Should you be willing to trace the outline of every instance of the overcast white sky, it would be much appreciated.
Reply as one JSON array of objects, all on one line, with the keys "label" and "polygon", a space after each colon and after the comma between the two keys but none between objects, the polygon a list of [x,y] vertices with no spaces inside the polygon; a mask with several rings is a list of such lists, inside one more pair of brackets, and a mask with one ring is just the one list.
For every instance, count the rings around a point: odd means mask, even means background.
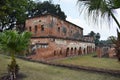
[{"label": "overcast white sky", "polygon": [[[53,3],[58,4],[60,4],[60,6],[62,10],[63,11],[64,11],[67,16],[67,20],[83,28],[84,30],[83,31],[84,35],[88,34],[90,31],[94,31],[96,33],[100,33],[101,37],[100,39],[102,40],[106,40],[109,36],[117,36],[116,29],[116,25],[113,21],[113,25],[114,26],[110,27],[106,25],[102,26],[103,27],[100,27],[93,25],[88,24],[87,20],[83,17],[86,15],[81,15],[79,14],[78,5],[76,5],[77,0],[53,0]],[[117,10],[116,16],[119,21],[120,21],[120,10]],[[45,0],[38,0],[41,1],[47,1]]]}]

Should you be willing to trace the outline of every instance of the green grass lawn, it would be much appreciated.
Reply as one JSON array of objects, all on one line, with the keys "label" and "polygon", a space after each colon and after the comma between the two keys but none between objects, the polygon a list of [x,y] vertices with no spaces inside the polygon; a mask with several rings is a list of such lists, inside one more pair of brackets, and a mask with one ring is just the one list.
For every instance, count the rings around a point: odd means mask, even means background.
[{"label": "green grass lawn", "polygon": [[116,70],[120,70],[120,62],[117,61],[117,59],[104,58],[92,57],[96,54],[94,53],[90,54],[89,54],[81,56],[74,57],[62,59],[52,61],[55,62],[65,64],[70,64],[77,65],[86,66],[100,68],[109,69]]},{"label": "green grass lawn", "polygon": [[[120,80],[120,77],[119,76],[115,76],[103,73],[92,72],[84,71],[81,70],[81,71],[72,70],[64,68],[57,67],[51,66],[46,65],[37,63],[30,62],[19,59],[17,59],[17,61],[20,67],[20,72],[22,75],[20,79],[18,80]],[[6,69],[7,64],[10,62],[10,58],[8,56],[2,55],[0,53],[0,77],[5,73],[7,72]]]}]

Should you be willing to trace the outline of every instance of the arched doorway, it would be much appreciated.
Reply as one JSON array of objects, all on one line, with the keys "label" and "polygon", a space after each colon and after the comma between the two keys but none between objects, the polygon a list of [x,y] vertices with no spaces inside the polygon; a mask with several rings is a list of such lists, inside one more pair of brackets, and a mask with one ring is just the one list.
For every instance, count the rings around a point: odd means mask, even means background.
[{"label": "arched doorway", "polygon": [[82,54],[81,46],[80,48],[79,46],[78,55]]},{"label": "arched doorway", "polygon": [[66,50],[66,54],[65,57],[67,57],[69,53],[69,46]]},{"label": "arched doorway", "polygon": [[56,56],[56,51],[54,51],[54,56]]},{"label": "arched doorway", "polygon": [[62,55],[62,50],[60,50],[60,55]]},{"label": "arched doorway", "polygon": [[86,54],[86,51],[84,47],[83,52],[83,54]]},{"label": "arched doorway", "polygon": [[74,53],[72,54],[77,55],[77,48],[75,46]]}]

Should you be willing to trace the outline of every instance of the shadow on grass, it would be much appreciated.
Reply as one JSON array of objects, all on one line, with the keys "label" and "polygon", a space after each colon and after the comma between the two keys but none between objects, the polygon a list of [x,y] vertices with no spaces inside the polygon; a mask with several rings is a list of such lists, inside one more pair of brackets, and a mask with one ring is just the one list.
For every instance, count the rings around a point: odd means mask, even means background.
[{"label": "shadow on grass", "polygon": [[17,80],[22,80],[27,77],[26,74],[22,73],[19,73],[17,77]]},{"label": "shadow on grass", "polygon": [[[24,73],[20,73],[17,75],[17,79],[14,80],[22,80],[27,77]],[[6,73],[5,72],[2,76],[1,78],[0,76],[0,80],[11,80],[9,75]]]}]

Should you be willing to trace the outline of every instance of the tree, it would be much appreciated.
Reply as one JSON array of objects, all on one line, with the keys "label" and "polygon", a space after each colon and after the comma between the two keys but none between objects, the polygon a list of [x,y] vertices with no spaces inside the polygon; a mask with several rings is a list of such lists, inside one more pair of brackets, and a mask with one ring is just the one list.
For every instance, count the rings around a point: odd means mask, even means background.
[{"label": "tree", "polygon": [[95,45],[98,46],[99,44],[100,34],[98,33],[93,32],[95,31],[91,31],[88,35],[92,36],[94,39]]},{"label": "tree", "polygon": [[98,32],[95,36],[95,45],[98,46],[99,44],[100,34]]},{"label": "tree", "polygon": [[100,34],[98,33],[95,35],[97,39],[100,39]]},{"label": "tree", "polygon": [[57,5],[53,4],[52,5],[52,0],[41,2],[36,2],[32,0],[0,0],[0,31],[2,31],[12,29],[15,27],[17,27],[18,30],[23,31],[24,31],[24,23],[26,19],[26,18],[31,17],[37,16],[47,13],[49,13],[59,16],[60,18],[65,20],[66,18],[66,17],[65,13],[61,10],[60,5],[56,4]]},{"label": "tree", "polygon": [[19,31],[11,30],[6,30],[8,31],[1,32],[0,35],[0,50],[4,50],[2,51],[10,53],[11,57],[11,63],[8,67],[8,71],[13,74],[11,75],[15,77],[13,78],[15,78],[18,71],[18,66],[15,59],[15,54],[19,53],[26,50],[28,47],[30,43],[31,33],[29,32],[24,32],[20,34],[20,33],[17,32]]},{"label": "tree", "polygon": [[[119,28],[120,28],[120,24],[119,23],[114,15],[114,10],[120,8],[120,0],[78,0],[79,5],[80,3],[81,12],[83,12],[87,11],[88,15],[88,17],[93,19],[95,23],[96,21],[97,23],[97,21],[101,23],[101,19],[102,20],[102,22],[104,17],[104,21],[107,16],[108,21],[109,25],[110,24],[111,18],[112,17],[115,21]],[[87,10],[84,10],[85,9]]]},{"label": "tree", "polygon": [[[107,18],[109,26],[111,22],[111,18],[115,21],[118,26],[119,30],[120,29],[120,25],[118,21],[114,15],[114,10],[120,8],[120,0],[78,0],[78,4],[80,4],[81,12],[86,12],[87,10],[88,16],[88,17],[93,19],[93,22],[96,23],[96,22],[101,24],[101,21],[104,21],[102,20]],[[120,51],[119,49],[120,45],[117,44],[120,43],[120,35],[119,37],[120,33],[117,29],[118,40],[117,38],[116,51],[118,56],[119,55],[118,58],[120,62],[120,52],[119,54]]]},{"label": "tree", "polygon": [[112,40],[117,40],[117,37],[113,36],[109,36],[107,39],[108,42],[112,43]]},{"label": "tree", "polygon": [[87,35],[91,35],[89,36],[95,37],[95,34],[97,34],[93,31],[92,31]]},{"label": "tree", "polygon": [[107,44],[111,46],[109,47],[112,47],[111,44],[115,44],[116,40],[117,42],[117,37],[113,36],[109,36],[106,41]]},{"label": "tree", "polygon": [[28,15],[31,17],[42,15],[48,13],[55,15],[56,15],[62,19],[64,19],[65,21],[66,17],[65,13],[61,10],[60,5],[56,4],[57,5],[53,4],[52,4],[51,0],[49,1],[45,1],[42,3],[43,2],[38,2],[35,4],[35,8],[29,11],[30,14]]},{"label": "tree", "polygon": [[23,24],[26,18],[27,18],[27,15],[28,5],[30,8],[29,4],[33,1],[29,0],[0,0],[0,30],[2,31],[7,29],[11,29],[17,25],[15,24]]}]

